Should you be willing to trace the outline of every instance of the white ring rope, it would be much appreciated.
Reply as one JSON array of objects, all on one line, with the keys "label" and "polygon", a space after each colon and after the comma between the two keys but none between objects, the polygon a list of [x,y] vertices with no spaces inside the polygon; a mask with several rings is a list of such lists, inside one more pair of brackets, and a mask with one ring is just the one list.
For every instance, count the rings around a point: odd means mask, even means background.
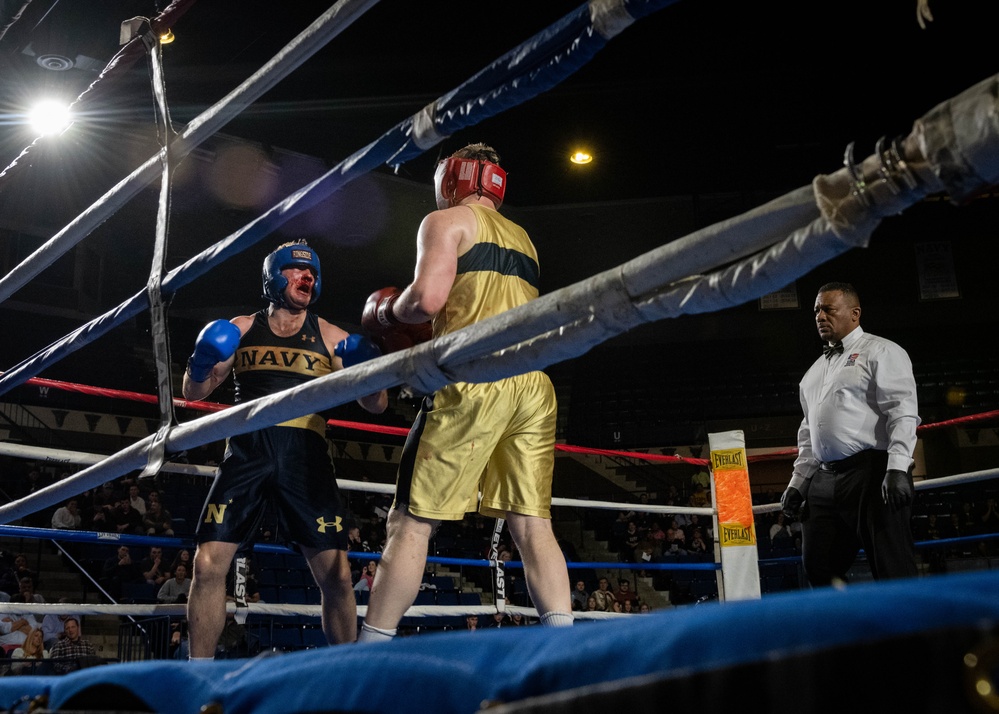
[{"label": "white ring rope", "polygon": [[[79,615],[122,616],[159,616],[186,617],[186,604],[106,604],[84,603],[16,603],[0,602],[0,615],[13,614],[35,614],[40,615],[73,613]],[[482,615],[491,615],[498,611],[493,605],[485,604],[448,606],[418,605],[411,606],[405,613],[405,617],[428,617]],[[321,614],[321,605],[266,603],[248,603],[249,615],[292,616],[305,616],[318,618]],[[618,617],[627,617],[631,613],[577,611],[573,613],[575,619],[612,619]],[[538,614],[535,608],[507,604],[504,611],[509,614],[519,614],[537,619]],[[358,617],[366,615],[366,605],[357,605]],[[227,602],[227,613],[236,613],[235,603]]]},{"label": "white ring rope", "polygon": [[[105,455],[4,442],[0,442],[0,455],[31,459],[48,463],[77,464],[100,464],[110,457]],[[679,514],[713,516],[716,512],[715,508],[671,505],[647,504],[571,498],[553,497],[551,505],[612,510],[625,509],[658,514]],[[917,491],[933,488],[954,486],[999,478],[999,468],[996,468],[916,481],[914,485]],[[394,485],[342,479],[336,479],[340,489],[393,495],[395,491]],[[216,467],[166,462],[161,470],[165,472],[204,476],[214,478],[216,474]],[[753,505],[753,512],[757,514],[777,511],[781,508],[779,503]],[[67,498],[80,492],[74,490],[65,494]],[[641,458],[644,454],[636,452],[633,458]],[[61,483],[65,483],[71,479],[64,479]],[[0,507],[1,514],[4,507]]]},{"label": "white ring rope", "polygon": [[[0,601],[0,614],[64,614],[69,610],[79,615],[156,616],[186,617],[186,604],[4,603]],[[473,605],[412,605],[404,615],[409,618],[481,615],[487,616],[499,612],[538,618],[536,608],[511,605],[504,602]],[[653,513],[680,513],[716,516],[716,509],[695,507],[553,498],[553,505],[616,510],[628,510]],[[5,455],[61,463],[90,463],[102,459],[98,454],[0,443],[0,455]],[[54,537],[63,536],[79,542],[102,543],[111,546],[141,542],[153,545],[171,544],[179,539],[51,530]],[[296,616],[321,617],[320,605],[268,603],[247,603],[246,615],[290,617]],[[999,468],[918,481],[916,490],[947,487],[993,479],[999,476]],[[395,489],[393,485],[338,479],[340,489],[392,495]],[[209,467],[167,463],[163,470],[213,477],[216,469]],[[606,619],[629,616],[627,613],[578,611],[573,614],[578,619]],[[573,563],[590,568],[619,567],[649,568],[649,563],[595,563]],[[780,504],[753,506],[754,515],[779,510]],[[24,528],[22,536],[39,538],[46,529]],[[16,527],[0,526],[0,535],[16,535],[22,532]],[[500,565],[492,554],[484,565],[493,569]],[[358,616],[366,615],[366,605],[358,605]],[[236,612],[236,603],[227,603],[228,612]],[[360,553],[359,557],[380,557],[380,554]],[[704,569],[708,563],[698,563],[693,568]],[[504,564],[519,567],[522,563],[512,561]],[[459,561],[463,559],[446,558],[441,561]],[[89,541],[80,536],[94,536]]]}]

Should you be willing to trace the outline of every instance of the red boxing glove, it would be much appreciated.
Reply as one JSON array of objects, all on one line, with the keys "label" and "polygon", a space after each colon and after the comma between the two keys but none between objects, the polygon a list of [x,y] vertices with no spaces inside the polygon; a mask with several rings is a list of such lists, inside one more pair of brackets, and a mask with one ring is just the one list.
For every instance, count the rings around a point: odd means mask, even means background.
[{"label": "red boxing glove", "polygon": [[388,287],[373,292],[367,299],[362,312],[361,323],[364,330],[373,337],[381,335],[390,329],[401,324],[392,312],[392,306],[402,292],[397,287]]},{"label": "red boxing glove", "polygon": [[384,355],[406,349],[430,340],[432,336],[430,322],[417,324],[407,324],[403,323],[387,329],[380,334],[371,337],[372,341],[376,343]]},{"label": "red boxing glove", "polygon": [[392,307],[402,292],[395,287],[388,287],[374,292],[368,297],[362,313],[361,324],[364,330],[385,354],[400,351],[430,340],[432,336],[432,327],[430,322],[411,324],[401,322],[392,312]]}]

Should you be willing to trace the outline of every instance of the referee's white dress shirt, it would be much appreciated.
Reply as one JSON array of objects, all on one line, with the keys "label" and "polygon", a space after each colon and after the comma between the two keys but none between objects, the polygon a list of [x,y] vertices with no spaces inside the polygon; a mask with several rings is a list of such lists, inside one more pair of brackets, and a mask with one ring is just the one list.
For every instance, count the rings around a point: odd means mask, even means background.
[{"label": "referee's white dress shirt", "polygon": [[912,466],[916,440],[916,429],[920,422],[916,394],[916,385],[910,360],[905,350],[892,341],[867,333],[859,326],[843,339],[843,352],[830,358],[821,355],[804,375],[799,385],[799,396],[804,416],[797,434],[798,452],[789,486],[805,494],[809,480],[823,462],[837,461],[868,449],[889,451],[888,468],[906,471]]}]

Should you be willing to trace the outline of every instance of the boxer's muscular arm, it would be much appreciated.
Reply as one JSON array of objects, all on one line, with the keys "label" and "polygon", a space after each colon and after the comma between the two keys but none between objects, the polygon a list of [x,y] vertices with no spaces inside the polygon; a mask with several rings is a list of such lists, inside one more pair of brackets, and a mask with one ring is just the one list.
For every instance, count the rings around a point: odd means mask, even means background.
[{"label": "boxer's muscular arm", "polygon": [[393,313],[399,321],[407,323],[422,323],[432,318],[445,304],[456,276],[458,257],[469,249],[474,242],[478,228],[474,212],[468,206],[457,206],[432,212],[423,219],[418,232],[417,243],[417,262],[413,281],[402,293],[393,306]]}]

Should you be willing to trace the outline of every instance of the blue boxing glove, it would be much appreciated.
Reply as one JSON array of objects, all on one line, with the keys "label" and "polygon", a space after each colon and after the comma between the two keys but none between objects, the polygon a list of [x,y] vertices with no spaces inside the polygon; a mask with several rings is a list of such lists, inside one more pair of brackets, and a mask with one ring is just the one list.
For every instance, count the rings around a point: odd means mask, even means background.
[{"label": "blue boxing glove", "polygon": [[200,383],[207,381],[215,365],[232,357],[237,349],[241,335],[240,329],[236,325],[226,320],[220,319],[207,324],[197,337],[194,352],[188,360],[187,372],[192,381]]},{"label": "blue boxing glove", "polygon": [[342,363],[345,368],[364,362],[382,355],[381,350],[372,340],[361,334],[351,334],[337,344],[334,350],[334,354],[341,359]]}]

